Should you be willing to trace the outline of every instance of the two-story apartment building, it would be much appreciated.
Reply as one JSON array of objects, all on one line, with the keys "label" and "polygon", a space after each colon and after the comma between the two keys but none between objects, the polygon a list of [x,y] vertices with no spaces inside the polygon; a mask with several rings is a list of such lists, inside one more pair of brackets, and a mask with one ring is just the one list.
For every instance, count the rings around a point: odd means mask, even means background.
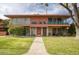
[{"label": "two-story apartment building", "polygon": [[21,26],[26,27],[26,35],[29,36],[51,36],[63,34],[66,34],[68,29],[69,25],[66,21],[66,19],[70,17],[69,15],[56,15],[48,14],[46,15],[42,14],[44,15],[35,14],[31,15],[4,15],[10,18],[10,23],[14,25],[15,26]]}]

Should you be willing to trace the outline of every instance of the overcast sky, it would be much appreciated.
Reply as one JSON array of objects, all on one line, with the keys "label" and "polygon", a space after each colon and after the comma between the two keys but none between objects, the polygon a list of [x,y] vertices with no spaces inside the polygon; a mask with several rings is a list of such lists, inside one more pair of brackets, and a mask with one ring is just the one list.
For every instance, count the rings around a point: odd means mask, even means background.
[{"label": "overcast sky", "polygon": [[[14,3],[10,4],[12,3],[7,4],[9,3],[6,4],[0,3],[0,14],[4,14],[9,13],[9,14],[18,13],[34,13],[32,14],[37,13],[45,13],[45,6],[39,5],[41,4],[31,3]],[[52,3],[50,3],[47,9],[49,14],[68,14],[67,10],[58,4]]]}]

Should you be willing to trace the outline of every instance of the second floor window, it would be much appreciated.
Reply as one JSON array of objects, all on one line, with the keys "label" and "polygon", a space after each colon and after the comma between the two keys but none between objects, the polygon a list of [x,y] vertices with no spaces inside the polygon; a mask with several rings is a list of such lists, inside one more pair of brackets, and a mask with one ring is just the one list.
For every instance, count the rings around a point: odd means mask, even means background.
[{"label": "second floor window", "polygon": [[45,20],[44,22],[43,20],[43,24],[46,24]]},{"label": "second floor window", "polygon": [[32,21],[31,24],[46,24],[46,21],[41,21],[35,22],[37,21]]},{"label": "second floor window", "polygon": [[39,23],[40,24],[42,24],[41,20]]},{"label": "second floor window", "polygon": [[52,22],[52,18],[48,18],[48,22]]},{"label": "second floor window", "polygon": [[37,23],[33,21],[32,24],[37,24]]}]

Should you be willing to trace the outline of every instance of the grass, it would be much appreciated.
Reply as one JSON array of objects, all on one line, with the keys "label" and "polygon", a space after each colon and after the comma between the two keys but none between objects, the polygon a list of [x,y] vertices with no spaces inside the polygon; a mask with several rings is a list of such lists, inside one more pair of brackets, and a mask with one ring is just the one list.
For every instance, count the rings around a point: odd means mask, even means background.
[{"label": "grass", "polygon": [[77,39],[74,38],[76,37],[43,37],[43,40],[48,53],[50,54],[57,55],[79,55],[79,40]]},{"label": "grass", "polygon": [[32,43],[34,38],[28,37],[18,37],[4,36],[0,36],[0,55],[18,55],[26,53],[29,49]]}]

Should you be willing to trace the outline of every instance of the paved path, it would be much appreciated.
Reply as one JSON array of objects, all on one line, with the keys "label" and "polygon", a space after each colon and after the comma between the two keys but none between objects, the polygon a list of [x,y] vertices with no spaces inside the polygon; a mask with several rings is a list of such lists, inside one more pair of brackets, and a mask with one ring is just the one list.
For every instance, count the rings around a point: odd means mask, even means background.
[{"label": "paved path", "polygon": [[36,37],[30,49],[27,54],[30,55],[47,55],[49,53],[47,53],[43,42],[42,37]]}]

